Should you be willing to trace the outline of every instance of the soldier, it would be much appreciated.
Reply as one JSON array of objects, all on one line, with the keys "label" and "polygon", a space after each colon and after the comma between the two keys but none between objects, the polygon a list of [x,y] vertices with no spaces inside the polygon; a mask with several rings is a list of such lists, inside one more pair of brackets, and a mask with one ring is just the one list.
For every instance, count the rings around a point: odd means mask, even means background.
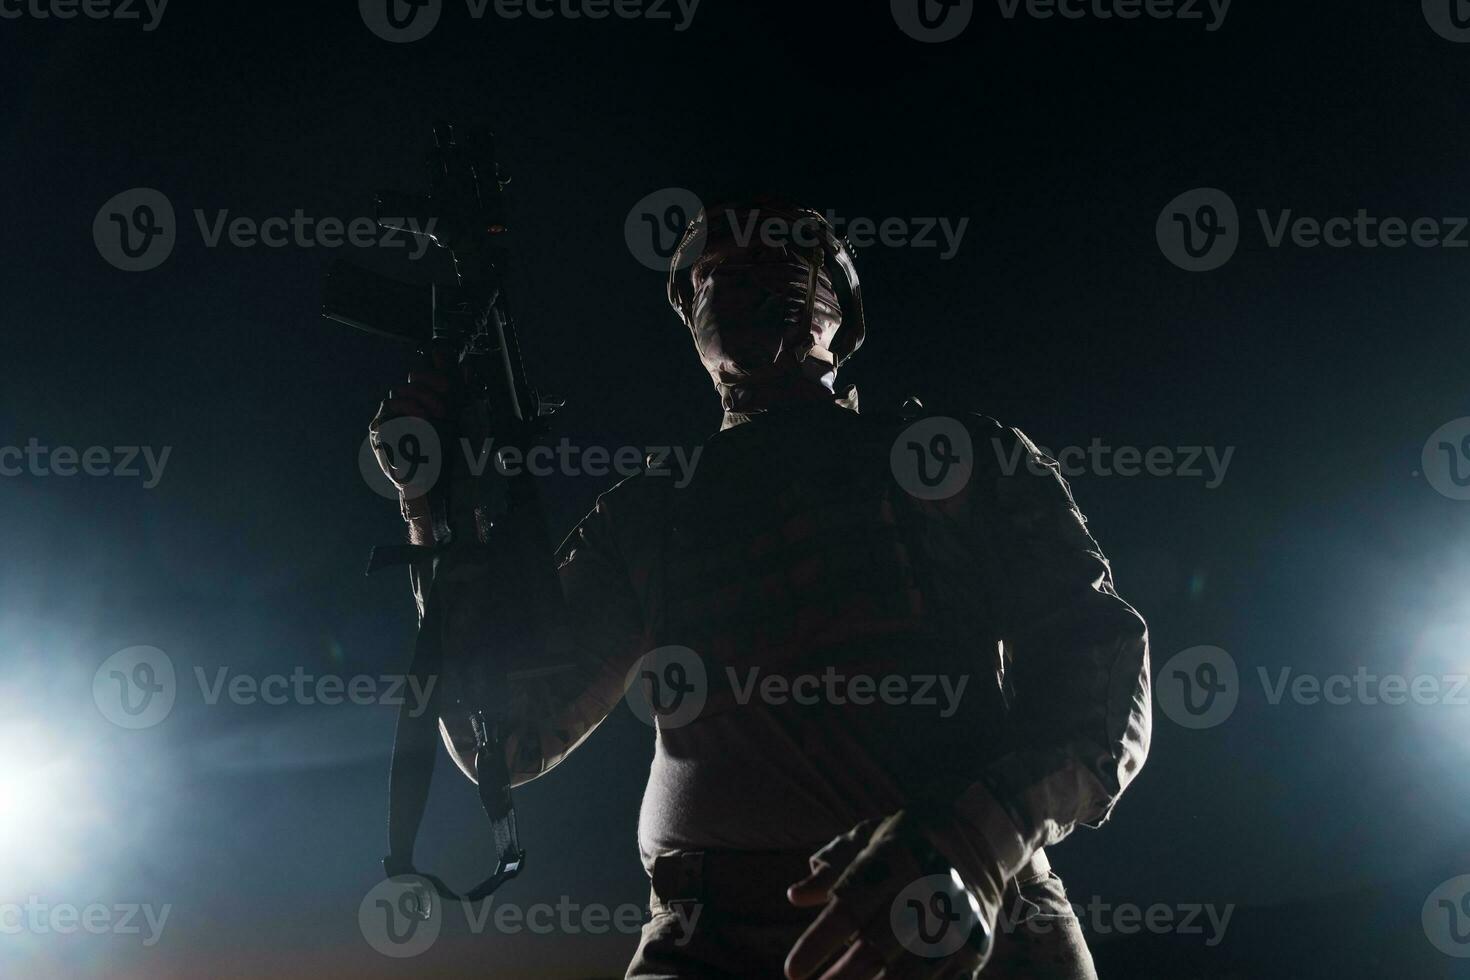
[{"label": "soldier", "polygon": [[[653,703],[658,739],[639,820],[639,847],[652,884],[651,911],[628,978],[745,977],[1096,977],[1079,925],[1043,850],[1081,825],[1099,826],[1145,760],[1150,732],[1146,625],[1114,590],[1110,570],[1055,465],[1022,433],[975,414],[928,412],[912,400],[899,414],[859,415],[855,389],[837,387],[836,371],[862,344],[866,324],[849,248],[817,213],[764,197],[705,209],[689,228],[671,268],[669,295],[721,397],[725,419],[682,488],[653,470],[608,491],[555,555],[566,633],[546,657],[567,668],[516,680],[505,751],[514,784],[542,776],[584,740],[626,693]],[[398,416],[452,417],[454,374],[443,360],[390,392],[371,428]],[[462,649],[494,643],[495,622],[456,599]],[[428,515],[404,501],[412,541],[432,541]],[[451,734],[445,739],[467,773],[474,746]]]}]

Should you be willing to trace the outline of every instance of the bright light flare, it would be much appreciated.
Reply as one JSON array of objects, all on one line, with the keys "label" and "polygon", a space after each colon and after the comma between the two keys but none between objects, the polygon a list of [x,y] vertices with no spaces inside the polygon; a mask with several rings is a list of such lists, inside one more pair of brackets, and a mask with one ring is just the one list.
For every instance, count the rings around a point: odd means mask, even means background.
[{"label": "bright light flare", "polygon": [[44,835],[57,815],[63,811],[65,796],[62,786],[65,764],[36,764],[30,760],[14,760],[4,763],[0,778],[0,839],[13,850],[28,849],[36,838]]},{"label": "bright light flare", "polygon": [[96,798],[82,766],[53,740],[49,744],[42,727],[31,724],[0,725],[0,744],[6,747],[0,759],[0,866],[5,869],[9,885],[28,879],[53,880],[74,870],[79,853],[85,850],[85,835],[98,815]]}]

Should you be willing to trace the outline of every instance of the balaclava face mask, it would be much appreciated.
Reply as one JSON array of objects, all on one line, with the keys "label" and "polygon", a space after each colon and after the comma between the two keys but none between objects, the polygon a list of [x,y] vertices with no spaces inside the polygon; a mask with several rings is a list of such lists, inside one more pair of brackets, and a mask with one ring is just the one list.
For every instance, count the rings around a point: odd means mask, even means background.
[{"label": "balaclava face mask", "polygon": [[[851,392],[834,392],[838,358],[832,347],[843,325],[843,311],[826,268],[824,248],[816,242],[809,222],[804,230],[792,225],[805,219],[798,210],[754,202],[748,205],[711,210],[702,253],[690,269],[688,305],[681,311],[691,331],[699,356],[722,398],[726,412],[751,413],[791,402],[852,399]],[[783,233],[775,237],[762,231],[764,221],[772,221]]]}]

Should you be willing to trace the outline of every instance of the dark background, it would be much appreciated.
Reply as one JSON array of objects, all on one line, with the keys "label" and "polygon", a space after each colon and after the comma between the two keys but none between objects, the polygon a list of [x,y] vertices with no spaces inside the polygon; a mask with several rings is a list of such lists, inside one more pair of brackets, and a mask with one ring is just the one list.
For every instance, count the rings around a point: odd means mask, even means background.
[{"label": "dark background", "polygon": [[[1043,445],[1236,446],[1226,480],[1078,475],[1072,486],[1128,597],[1150,622],[1155,665],[1198,643],[1229,649],[1246,681],[1239,709],[1223,726],[1191,732],[1158,713],[1150,763],[1102,832],[1081,831],[1052,853],[1075,901],[1237,905],[1223,943],[1197,935],[1090,935],[1103,977],[1470,976],[1425,940],[1419,910],[1438,882],[1469,871],[1470,708],[1267,704],[1255,668],[1324,674],[1470,667],[1470,505],[1437,495],[1417,473],[1428,434],[1470,409],[1466,380],[1467,251],[1267,248],[1254,214],[1466,216],[1470,49],[1431,32],[1417,3],[1235,3],[1218,32],[1198,22],[1005,19],[986,2],[958,41],[922,45],[898,31],[887,4],[705,1],[685,33],[666,20],[474,20],[453,0],[429,39],[390,45],[368,32],[353,3],[175,3],[153,32],[117,21],[0,20],[5,246],[0,444],[172,446],[163,481],[22,476],[0,479],[0,675],[8,766],[64,766],[66,792],[46,832],[8,841],[0,901],[171,903],[172,915],[156,947],[127,936],[3,936],[0,972],[17,977],[621,976],[634,936],[469,934],[453,927],[424,957],[398,962],[378,956],[358,933],[357,904],[378,878],[393,714],[389,708],[205,704],[189,682],[166,723],[139,733],[111,727],[91,704],[91,674],[110,653],[140,643],[166,650],[180,670],[383,674],[406,669],[414,614],[402,576],[361,577],[366,548],[401,534],[395,506],[367,489],[355,461],[368,418],[406,363],[402,350],[318,320],[319,277],[332,249],[205,247],[191,212],[358,217],[380,186],[415,183],[431,116],[492,122],[513,193],[522,340],[532,374],[569,401],[558,430],[579,445],[694,444],[718,425],[718,404],[654,273],[629,254],[623,223],[636,202],[660,188],[781,191],[845,216],[970,218],[959,255],[876,246],[860,254],[871,326],[867,345],[846,373],[869,406],[892,406],[910,392],[965,405],[1023,428]],[[647,899],[633,835],[652,734],[622,707],[569,762],[519,795],[530,865],[503,900],[621,904]],[[1217,272],[1183,273],[1160,254],[1153,225],[1167,201],[1199,185],[1228,190],[1246,227],[1239,253]],[[127,274],[102,261],[90,230],[103,201],[134,186],[161,189],[179,212],[179,244],[159,269]],[[425,861],[461,883],[490,861],[471,787],[444,768],[426,831]],[[609,480],[562,478],[547,483],[558,534],[582,515]]]}]

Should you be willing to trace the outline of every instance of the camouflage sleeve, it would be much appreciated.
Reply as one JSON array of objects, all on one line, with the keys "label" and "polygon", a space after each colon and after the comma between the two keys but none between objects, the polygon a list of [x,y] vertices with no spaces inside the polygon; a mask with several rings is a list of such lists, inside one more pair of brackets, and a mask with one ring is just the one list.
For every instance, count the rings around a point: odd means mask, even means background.
[{"label": "camouflage sleeve", "polygon": [[559,654],[546,670],[513,679],[508,754],[513,784],[524,783],[550,770],[582,743],[610,713],[624,694],[625,678],[642,652],[643,617],[624,559],[617,546],[612,519],[604,497],[558,549],[556,561],[565,617],[553,632]]},{"label": "camouflage sleeve", "polygon": [[[560,588],[554,622],[543,624],[544,648],[532,652],[531,667],[509,673],[509,708],[504,718],[507,759],[512,785],[520,785],[548,772],[580,745],[607,717],[623,694],[625,677],[642,651],[642,612],[617,541],[614,522],[604,496],[555,553],[554,562]],[[501,635],[492,602],[475,602],[476,609],[451,609],[451,619],[462,619],[461,634],[473,634],[473,643],[488,647],[513,638]],[[474,747],[468,724],[450,724],[446,718],[441,730],[448,748],[462,770],[472,778]],[[554,561],[546,554],[540,561]]]},{"label": "camouflage sleeve", "polygon": [[1144,763],[1151,734],[1147,627],[1141,618],[1115,591],[1109,564],[1088,530],[1055,461],[1044,455],[1023,433],[987,420],[972,425],[976,466],[965,518],[976,538],[1001,644],[1008,707],[1005,742],[953,808],[1006,878],[1014,874],[1038,848],[1063,840],[1078,824],[1096,827],[1106,820],[1120,795]]}]

